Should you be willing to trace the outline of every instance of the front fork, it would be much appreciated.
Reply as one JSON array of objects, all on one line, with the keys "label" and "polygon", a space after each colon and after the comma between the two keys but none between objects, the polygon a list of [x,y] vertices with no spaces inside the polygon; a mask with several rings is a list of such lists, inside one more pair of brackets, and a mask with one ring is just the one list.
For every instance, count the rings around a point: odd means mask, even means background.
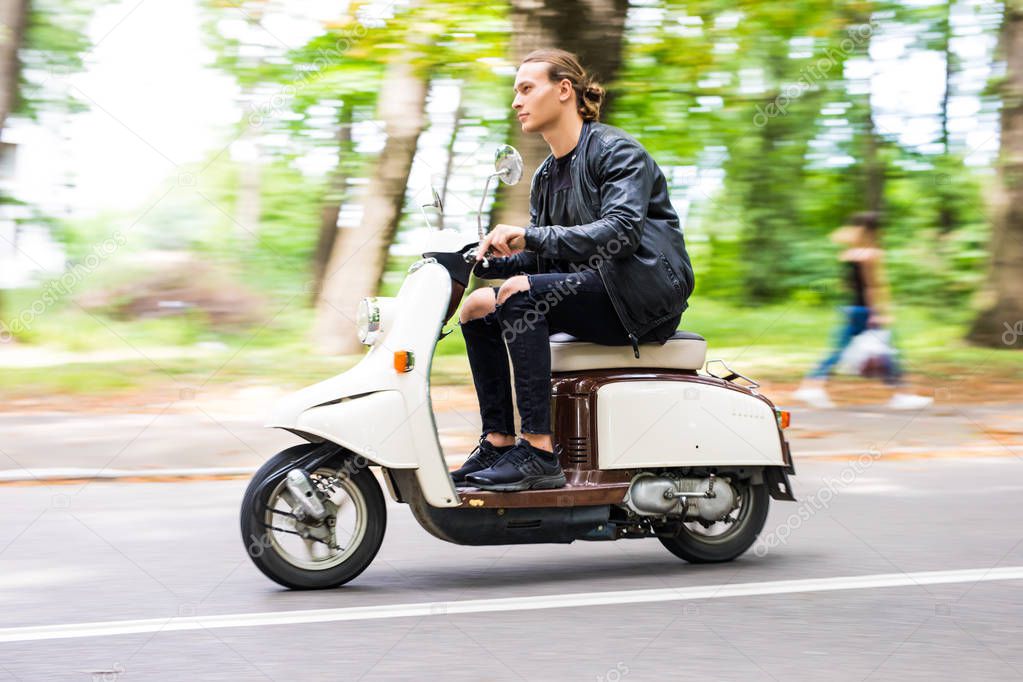
[{"label": "front fork", "polygon": [[293,511],[289,515],[294,517],[296,530],[276,529],[297,534],[309,540],[318,541],[330,546],[337,509],[327,492],[331,486],[331,481],[326,483],[327,490],[318,482],[313,481],[308,471],[314,471],[337,455],[338,446],[325,443],[306,455],[270,475],[262,482],[263,486],[279,479],[280,474],[285,473],[285,488],[280,494]]},{"label": "front fork", "polygon": [[316,521],[321,521],[327,516],[328,512],[307,471],[302,468],[294,468],[289,471],[286,478],[287,489],[296,504],[293,508],[301,511],[300,520],[311,518]]}]

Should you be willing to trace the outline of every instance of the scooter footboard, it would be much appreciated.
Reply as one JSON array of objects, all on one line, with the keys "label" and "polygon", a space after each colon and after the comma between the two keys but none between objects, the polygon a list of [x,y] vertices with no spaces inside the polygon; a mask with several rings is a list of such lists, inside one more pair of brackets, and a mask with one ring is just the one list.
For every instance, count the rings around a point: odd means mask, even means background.
[{"label": "scooter footboard", "polygon": [[415,518],[425,530],[441,540],[464,545],[498,545],[552,543],[570,543],[576,540],[615,540],[613,524],[609,524],[611,505],[603,505],[519,508],[441,508],[428,504],[412,477],[413,472],[406,470],[395,470],[389,472],[402,500],[409,504]]}]

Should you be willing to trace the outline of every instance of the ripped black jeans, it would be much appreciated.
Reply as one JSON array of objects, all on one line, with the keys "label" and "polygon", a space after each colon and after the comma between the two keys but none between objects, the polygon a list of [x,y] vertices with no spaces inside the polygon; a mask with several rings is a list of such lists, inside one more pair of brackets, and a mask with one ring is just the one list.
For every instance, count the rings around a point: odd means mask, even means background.
[{"label": "ripped black jeans", "polygon": [[[551,361],[549,339],[551,334],[562,332],[570,334],[581,340],[606,345],[631,345],[597,271],[584,270],[572,273],[551,273],[528,275],[530,290],[513,294],[491,314],[460,324],[465,341],[468,358],[480,406],[483,433],[515,434],[509,356],[514,370],[515,392],[523,433],[551,434]],[[660,341],[672,336],[679,322],[680,316],[667,321],[640,337],[640,342]]]}]

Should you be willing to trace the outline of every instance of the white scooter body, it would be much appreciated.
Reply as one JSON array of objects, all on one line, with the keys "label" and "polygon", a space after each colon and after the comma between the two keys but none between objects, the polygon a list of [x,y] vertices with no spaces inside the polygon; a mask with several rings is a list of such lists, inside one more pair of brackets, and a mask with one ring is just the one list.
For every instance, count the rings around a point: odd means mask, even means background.
[{"label": "white scooter body", "polygon": [[[448,271],[430,258],[413,264],[395,299],[381,336],[355,368],[282,399],[266,426],[307,434],[335,443],[385,468],[414,470],[427,503],[436,507],[458,507],[462,502],[450,478],[437,434],[429,390],[430,363],[448,308],[452,284]],[[624,381],[603,386],[598,393],[597,438],[598,469],[667,468],[701,466],[787,466],[773,408],[760,398],[722,386],[671,381]],[[394,370],[393,357],[396,351],[412,351],[416,360],[412,371],[404,373]],[[458,234],[438,232],[437,250],[457,250]]]},{"label": "white scooter body", "polygon": [[[280,400],[266,426],[304,433],[336,443],[378,465],[392,469],[414,469],[428,504],[439,507],[459,506],[460,500],[450,476],[438,438],[430,397],[430,370],[434,349],[440,335],[451,293],[451,281],[448,271],[434,261],[418,261],[410,270],[395,299],[381,336],[359,363],[344,373],[301,390]],[[464,237],[452,231],[439,231],[431,236],[431,250],[455,250],[464,244]],[[394,369],[394,354],[398,351],[412,351],[415,363],[411,372],[400,372]]]}]

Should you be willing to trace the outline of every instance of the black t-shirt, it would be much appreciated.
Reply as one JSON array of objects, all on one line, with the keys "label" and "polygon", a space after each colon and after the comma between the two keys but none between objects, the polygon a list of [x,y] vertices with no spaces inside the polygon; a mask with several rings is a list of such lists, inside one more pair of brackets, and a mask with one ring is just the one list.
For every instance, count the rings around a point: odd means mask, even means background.
[{"label": "black t-shirt", "polygon": [[[567,193],[571,191],[572,185],[572,171],[571,166],[575,153],[575,148],[561,157],[555,157],[551,165],[548,177],[550,199],[547,203],[552,213],[548,217],[551,225],[576,225],[579,221],[577,217],[570,215]],[[590,269],[585,263],[576,263],[574,269],[571,262],[555,260],[550,263],[550,272],[570,272],[576,269],[586,270]],[[559,193],[563,193],[554,199]]]},{"label": "black t-shirt", "polygon": [[863,263],[856,261],[847,261],[848,266],[847,275],[848,285],[853,295],[853,306],[867,307],[866,287],[866,283],[863,270]]},{"label": "black t-shirt", "polygon": [[565,191],[571,188],[571,162],[574,156],[575,148],[561,157],[556,157],[552,165],[550,176],[550,190],[552,195],[557,192]]}]

